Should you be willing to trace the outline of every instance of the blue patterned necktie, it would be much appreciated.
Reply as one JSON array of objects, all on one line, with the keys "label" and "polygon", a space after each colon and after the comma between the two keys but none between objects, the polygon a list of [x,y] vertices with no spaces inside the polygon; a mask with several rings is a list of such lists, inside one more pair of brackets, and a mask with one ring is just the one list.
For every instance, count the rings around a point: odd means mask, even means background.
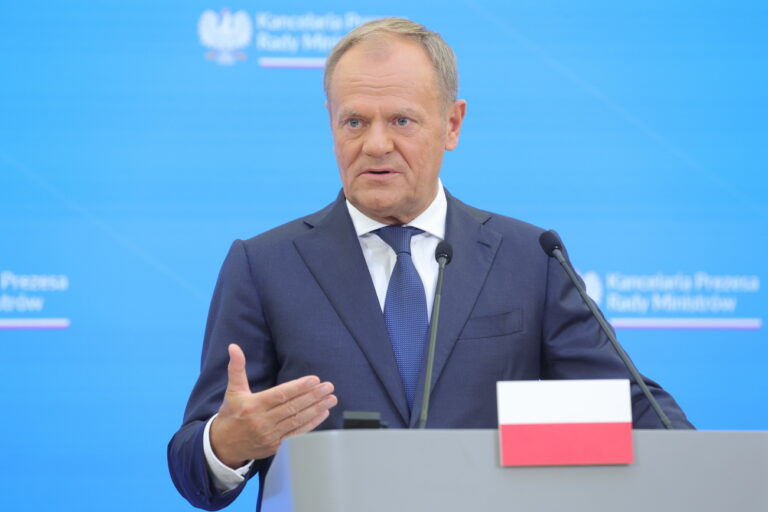
[{"label": "blue patterned necktie", "polygon": [[387,226],[374,232],[391,247],[398,256],[388,285],[384,309],[384,318],[392,344],[397,364],[405,389],[408,406],[412,408],[418,380],[421,369],[429,328],[425,293],[422,281],[413,263],[410,248],[411,237],[424,231],[415,228],[399,226]]}]

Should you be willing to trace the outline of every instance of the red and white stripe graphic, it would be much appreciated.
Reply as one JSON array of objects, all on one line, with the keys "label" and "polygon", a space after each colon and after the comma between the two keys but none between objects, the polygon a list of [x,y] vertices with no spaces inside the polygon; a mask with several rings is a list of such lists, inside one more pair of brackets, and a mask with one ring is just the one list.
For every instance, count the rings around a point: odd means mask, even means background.
[{"label": "red and white stripe graphic", "polygon": [[609,320],[613,327],[617,329],[691,329],[714,330],[758,330],[762,328],[762,318],[708,318],[704,317],[688,318],[653,318],[645,317],[633,318],[629,318],[612,318]]},{"label": "red and white stripe graphic", "polygon": [[632,416],[628,379],[609,380],[511,381],[497,383],[498,416],[499,420],[501,466],[582,465],[627,464],[633,462],[632,437]]},{"label": "red and white stripe graphic", "polygon": [[276,68],[299,69],[323,69],[325,65],[325,58],[301,57],[259,57],[258,62],[259,66],[265,68]]},{"label": "red and white stripe graphic", "polygon": [[70,320],[67,318],[0,318],[0,330],[23,330],[46,329],[66,329],[70,327]]}]

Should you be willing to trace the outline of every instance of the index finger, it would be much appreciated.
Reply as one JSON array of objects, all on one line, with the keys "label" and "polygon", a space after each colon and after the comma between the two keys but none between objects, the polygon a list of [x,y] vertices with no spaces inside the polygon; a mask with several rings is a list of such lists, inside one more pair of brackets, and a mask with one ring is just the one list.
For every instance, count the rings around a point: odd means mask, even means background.
[{"label": "index finger", "polygon": [[277,407],[291,400],[296,397],[304,394],[312,389],[321,382],[317,376],[311,375],[283,383],[258,393],[260,399],[264,400],[267,410]]}]

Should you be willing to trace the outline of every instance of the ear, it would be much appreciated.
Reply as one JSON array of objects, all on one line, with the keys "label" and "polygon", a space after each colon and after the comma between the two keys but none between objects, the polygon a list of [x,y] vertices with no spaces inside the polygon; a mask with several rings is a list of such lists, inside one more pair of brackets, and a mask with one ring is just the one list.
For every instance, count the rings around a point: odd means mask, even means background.
[{"label": "ear", "polygon": [[466,113],[466,100],[456,100],[449,108],[447,115],[447,131],[445,145],[445,150],[450,151],[454,149],[458,146],[460,132],[463,120]]}]

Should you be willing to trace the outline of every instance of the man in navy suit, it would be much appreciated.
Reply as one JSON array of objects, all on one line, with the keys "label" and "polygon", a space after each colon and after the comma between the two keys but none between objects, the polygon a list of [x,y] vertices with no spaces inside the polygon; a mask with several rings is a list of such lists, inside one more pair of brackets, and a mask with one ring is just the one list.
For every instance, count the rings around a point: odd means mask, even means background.
[{"label": "man in navy suit", "polygon": [[[327,59],[325,79],[327,103],[343,190],[335,202],[318,212],[232,246],[222,268],[211,305],[205,337],[201,373],[190,398],[182,426],[168,446],[169,464],[176,488],[195,506],[214,510],[230,504],[253,474],[262,480],[283,438],[318,428],[341,428],[341,410],[377,410],[394,429],[416,426],[423,388],[423,340],[414,338],[416,357],[404,355],[391,314],[395,275],[405,271],[416,277],[418,300],[408,298],[407,314],[418,310],[426,327],[436,282],[435,246],[443,238],[453,244],[454,258],[445,275],[428,426],[434,428],[492,428],[497,427],[495,385],[498,380],[532,379],[627,378],[628,373],[558,264],[546,256],[538,245],[539,227],[467,206],[444,191],[439,176],[444,151],[456,148],[467,104],[457,98],[457,76],[454,54],[438,35],[408,20],[386,19],[364,24],[342,40]],[[662,425],[635,385],[632,389],[634,426],[655,429]],[[646,381],[676,427],[691,427],[680,408],[655,382]],[[411,241],[397,252],[385,234],[393,225]]]}]

